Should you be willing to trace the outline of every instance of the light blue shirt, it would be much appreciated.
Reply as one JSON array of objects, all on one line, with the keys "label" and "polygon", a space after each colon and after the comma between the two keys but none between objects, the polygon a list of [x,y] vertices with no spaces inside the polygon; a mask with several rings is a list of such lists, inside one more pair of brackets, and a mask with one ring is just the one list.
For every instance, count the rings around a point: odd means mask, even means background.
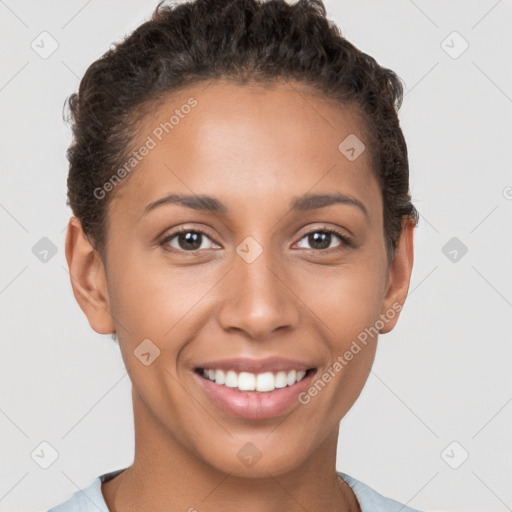
[{"label": "light blue shirt", "polygon": [[[101,483],[109,480],[126,469],[124,468],[100,475],[87,487],[74,493],[71,498],[57,506],[46,512],[110,512],[102,495],[101,487]],[[362,512],[421,512],[382,495],[367,485],[356,479],[344,473],[338,472],[341,477],[352,489],[357,499]]]}]

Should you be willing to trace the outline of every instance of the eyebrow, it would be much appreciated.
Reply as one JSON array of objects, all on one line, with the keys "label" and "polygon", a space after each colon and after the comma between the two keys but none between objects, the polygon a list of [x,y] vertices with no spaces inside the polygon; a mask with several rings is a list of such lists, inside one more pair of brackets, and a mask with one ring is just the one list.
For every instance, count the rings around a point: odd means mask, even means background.
[{"label": "eyebrow", "polygon": [[[216,213],[228,213],[228,209],[224,204],[214,197],[206,195],[195,195],[171,194],[154,201],[147,205],[144,210],[143,216],[161,206],[169,204],[178,204],[191,209]],[[354,206],[361,210],[367,218],[369,218],[368,211],[362,202],[351,196],[339,192],[334,194],[306,194],[302,196],[293,198],[290,207],[291,211],[306,211],[326,207],[335,204],[341,204]]]}]

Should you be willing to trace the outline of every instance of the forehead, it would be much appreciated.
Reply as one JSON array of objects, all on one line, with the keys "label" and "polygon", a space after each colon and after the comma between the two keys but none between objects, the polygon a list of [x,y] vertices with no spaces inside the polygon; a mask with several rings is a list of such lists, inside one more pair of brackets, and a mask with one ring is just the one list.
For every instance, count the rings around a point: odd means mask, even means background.
[{"label": "forehead", "polygon": [[226,81],[215,81],[189,87],[164,99],[148,110],[141,122],[133,146],[136,152],[144,146],[149,148],[137,162],[131,175],[116,191],[113,203],[130,201],[135,210],[142,210],[146,204],[170,192],[214,195],[224,202],[244,208],[252,198],[260,207],[268,202],[275,203],[276,195],[288,203],[287,197],[335,189],[378,204],[380,194],[371,167],[371,156],[368,146],[356,160],[349,160],[340,150],[339,145],[349,137],[355,136],[364,143],[366,139],[366,128],[357,110],[350,106],[341,106],[323,98],[308,87],[294,82],[278,83],[270,87],[243,85]]}]

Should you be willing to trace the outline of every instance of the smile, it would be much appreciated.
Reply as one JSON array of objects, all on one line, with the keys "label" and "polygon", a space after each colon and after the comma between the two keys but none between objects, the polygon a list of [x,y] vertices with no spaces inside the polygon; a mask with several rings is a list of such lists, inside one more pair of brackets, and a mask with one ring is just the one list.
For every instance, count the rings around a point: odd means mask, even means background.
[{"label": "smile", "polygon": [[243,391],[269,392],[289,386],[291,386],[303,380],[307,372],[303,370],[297,370],[273,372],[266,372],[257,374],[248,372],[242,372],[238,373],[233,370],[225,371],[221,369],[207,369],[201,368],[199,370],[204,378],[208,379],[216,384]]},{"label": "smile", "polygon": [[264,360],[238,359],[219,361],[205,362],[195,368],[193,373],[198,384],[209,401],[221,411],[229,415],[249,419],[270,419],[290,412],[292,408],[300,407],[299,394],[307,389],[317,369],[301,362],[274,358]]}]

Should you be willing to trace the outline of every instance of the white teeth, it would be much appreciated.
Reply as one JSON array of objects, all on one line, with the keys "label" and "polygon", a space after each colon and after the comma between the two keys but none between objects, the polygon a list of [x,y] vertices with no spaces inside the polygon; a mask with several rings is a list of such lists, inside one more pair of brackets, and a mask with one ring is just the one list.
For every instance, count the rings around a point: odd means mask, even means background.
[{"label": "white teeth", "polygon": [[242,391],[254,391],[256,387],[256,375],[246,372],[241,372],[238,376],[238,389]]},{"label": "white teeth", "polygon": [[225,384],[225,374],[223,370],[215,370],[215,376],[214,380],[217,384],[221,384],[219,385]]},{"label": "white teeth", "polygon": [[276,374],[275,379],[275,387],[278,388],[283,388],[287,386],[287,376],[286,372],[282,371],[281,371]]},{"label": "white teeth", "polygon": [[238,374],[234,371],[230,370],[226,372],[219,369],[203,369],[202,373],[204,377],[214,382],[219,385],[224,385],[231,388],[237,388],[241,391],[250,391],[267,392],[293,385],[298,382],[304,379],[307,371],[301,371],[292,370],[288,372],[280,371],[275,373],[267,372],[259,374],[255,374],[248,372],[241,372]]},{"label": "white teeth", "polygon": [[275,377],[271,372],[267,372],[262,374],[258,374],[256,382],[256,390],[260,392],[264,392],[271,391],[275,389]]},{"label": "white teeth", "polygon": [[296,381],[297,374],[295,370],[291,370],[287,375],[287,385],[293,385]]},{"label": "white teeth", "polygon": [[233,371],[229,371],[226,373],[225,380],[225,385],[228,387],[234,388],[238,387],[238,378],[237,374]]},{"label": "white teeth", "polygon": [[306,373],[305,371],[297,371],[297,377],[296,375],[297,382],[300,382],[304,377]]}]

